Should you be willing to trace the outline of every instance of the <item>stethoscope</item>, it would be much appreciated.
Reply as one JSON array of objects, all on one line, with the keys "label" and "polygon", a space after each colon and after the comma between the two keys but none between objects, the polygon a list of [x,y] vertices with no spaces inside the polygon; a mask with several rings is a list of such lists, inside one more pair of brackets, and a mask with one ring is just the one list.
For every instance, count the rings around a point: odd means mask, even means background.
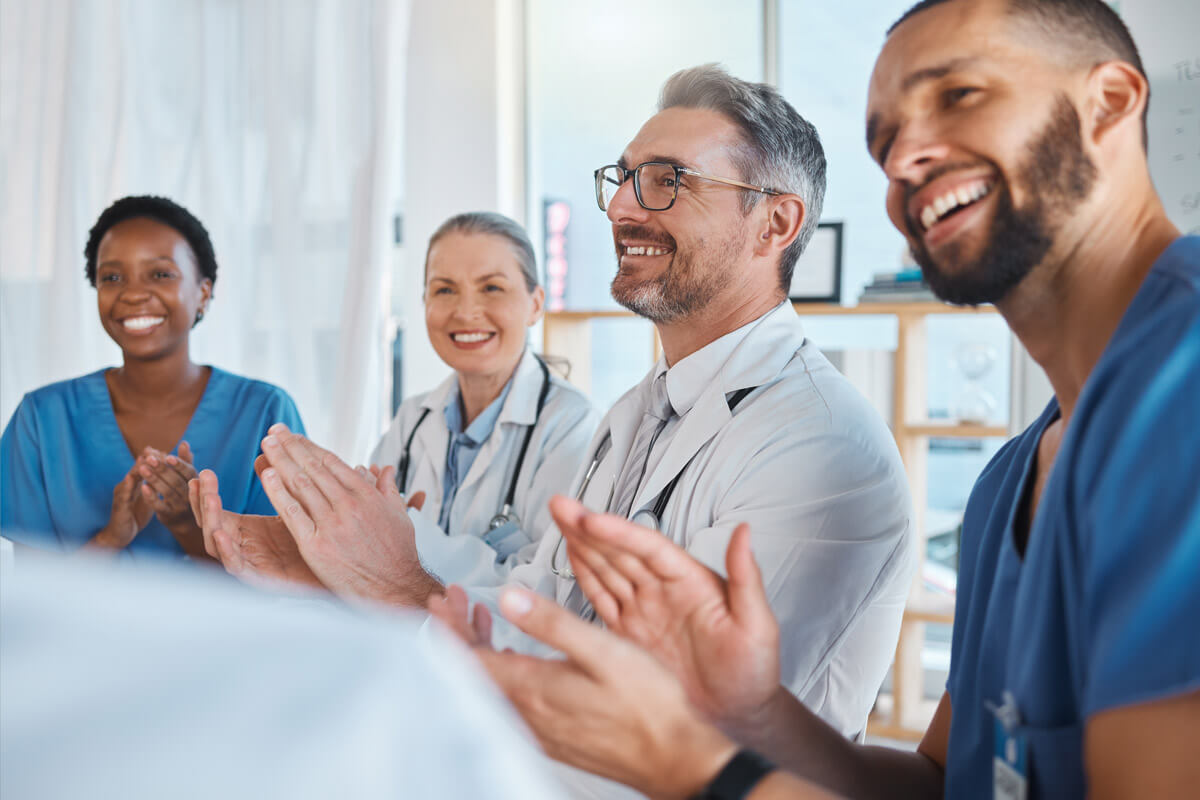
[{"label": "stethoscope", "polygon": [[[542,382],[533,423],[528,426],[516,463],[516,468],[512,474],[505,499],[500,509],[491,519],[488,527],[489,531],[511,524],[520,525],[520,519],[513,509],[517,485],[531,439],[547,400],[551,382],[548,367],[535,353],[534,357],[538,364],[542,373]],[[405,493],[410,459],[411,447],[418,429],[430,412],[431,408],[425,407],[422,412],[407,439],[398,464],[396,484],[401,493]]]},{"label": "stethoscope", "polygon": [[[692,460],[689,459],[666,486],[657,495],[651,508],[644,508],[634,513],[630,519],[634,523],[663,533],[663,514],[684,472]],[[611,448],[611,431],[606,431],[596,450],[575,496],[576,500],[582,503],[584,495],[599,465]],[[572,580],[576,577],[568,558],[566,566],[559,568],[559,554],[565,538],[560,535],[552,554],[550,565],[552,573],[556,576]],[[731,413],[743,399],[757,387],[747,387],[734,393],[726,399]],[[611,490],[606,507],[612,502]]]}]

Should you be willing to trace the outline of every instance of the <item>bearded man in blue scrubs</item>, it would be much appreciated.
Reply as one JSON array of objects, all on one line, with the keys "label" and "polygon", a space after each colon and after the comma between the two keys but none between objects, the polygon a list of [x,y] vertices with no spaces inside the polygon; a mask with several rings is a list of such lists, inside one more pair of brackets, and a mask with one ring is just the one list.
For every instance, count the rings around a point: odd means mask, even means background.
[{"label": "bearded man in blue scrubs", "polygon": [[[940,297],[957,304],[993,303],[1049,377],[1055,396],[1036,423],[1001,449],[979,479],[966,509],[950,677],[939,707],[916,754],[853,745],[817,719],[776,683],[778,636],[743,529],[730,542],[725,581],[659,535],[559,500],[555,509],[580,580],[597,608],[616,605],[627,629],[644,630],[647,649],[694,653],[686,696],[646,652],[571,619],[537,597],[511,589],[501,601],[507,618],[568,655],[565,663],[483,651],[480,655],[551,753],[655,795],[770,798],[824,795],[928,797],[1195,797],[1200,778],[1200,424],[1200,237],[1179,235],[1154,189],[1145,157],[1148,83],[1132,38],[1115,13],[1099,0],[924,0],[892,27],[871,78],[867,146],[888,177],[887,209]],[[696,687],[703,687],[705,708],[738,708],[740,723],[718,732],[694,710]]]}]

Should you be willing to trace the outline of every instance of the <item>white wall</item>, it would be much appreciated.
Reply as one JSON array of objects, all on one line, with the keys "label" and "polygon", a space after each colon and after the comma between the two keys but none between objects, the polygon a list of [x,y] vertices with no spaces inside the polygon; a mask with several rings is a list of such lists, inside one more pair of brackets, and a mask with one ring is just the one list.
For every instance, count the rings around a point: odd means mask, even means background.
[{"label": "white wall", "polygon": [[524,162],[522,54],[523,4],[518,0],[430,0],[413,4],[409,38],[404,146],[404,240],[393,290],[393,306],[405,334],[403,378],[405,395],[429,390],[451,372],[434,353],[425,330],[422,298],[424,254],[427,240],[440,223],[456,213],[475,210],[499,211],[523,222],[524,208]]}]

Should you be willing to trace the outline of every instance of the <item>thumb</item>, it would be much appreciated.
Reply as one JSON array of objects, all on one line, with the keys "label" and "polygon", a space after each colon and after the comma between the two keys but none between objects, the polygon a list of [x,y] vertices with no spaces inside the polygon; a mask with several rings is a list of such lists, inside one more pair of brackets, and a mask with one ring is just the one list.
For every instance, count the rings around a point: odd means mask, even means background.
[{"label": "thumb", "polygon": [[262,472],[270,466],[270,463],[266,456],[261,454],[254,460],[254,470],[261,482]]},{"label": "thumb", "polygon": [[180,443],[178,450],[178,457],[183,461],[190,465],[194,465],[194,458],[191,447],[188,442],[185,440]]},{"label": "thumb", "polygon": [[397,487],[395,478],[396,474],[396,469],[392,466],[388,466],[374,473],[375,482],[377,490],[389,497],[401,495],[400,489]]},{"label": "thumb", "polygon": [[500,595],[500,609],[506,619],[528,635],[562,652],[587,672],[594,675],[602,674],[605,657],[613,648],[613,634],[588,623],[545,597],[525,589],[510,586]]},{"label": "thumb", "polygon": [[750,543],[750,526],[743,522],[735,530],[731,538],[726,557],[726,564],[728,579],[729,602],[733,616],[741,623],[752,622],[761,622],[763,618],[770,618],[772,614],[766,594],[761,572],[754,558]]},{"label": "thumb", "polygon": [[426,494],[424,490],[419,490],[408,499],[407,504],[410,509],[422,510],[424,504],[426,499]]}]

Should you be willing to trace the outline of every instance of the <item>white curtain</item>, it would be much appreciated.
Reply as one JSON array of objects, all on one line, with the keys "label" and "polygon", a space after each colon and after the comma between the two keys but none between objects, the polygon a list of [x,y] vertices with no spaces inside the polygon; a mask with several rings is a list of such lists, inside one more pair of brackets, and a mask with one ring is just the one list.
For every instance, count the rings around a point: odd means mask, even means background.
[{"label": "white curtain", "polygon": [[390,377],[386,325],[393,251],[391,221],[398,195],[408,0],[0,0],[0,417],[6,422],[24,393],[41,385],[120,363],[120,354],[98,323],[94,290],[84,281],[82,253],[88,230],[103,207],[127,194],[159,194],[174,198],[201,219],[213,237],[219,269],[211,311],[193,333],[194,359],[279,385],[293,395],[312,437],[356,462],[367,455],[386,416]]}]

